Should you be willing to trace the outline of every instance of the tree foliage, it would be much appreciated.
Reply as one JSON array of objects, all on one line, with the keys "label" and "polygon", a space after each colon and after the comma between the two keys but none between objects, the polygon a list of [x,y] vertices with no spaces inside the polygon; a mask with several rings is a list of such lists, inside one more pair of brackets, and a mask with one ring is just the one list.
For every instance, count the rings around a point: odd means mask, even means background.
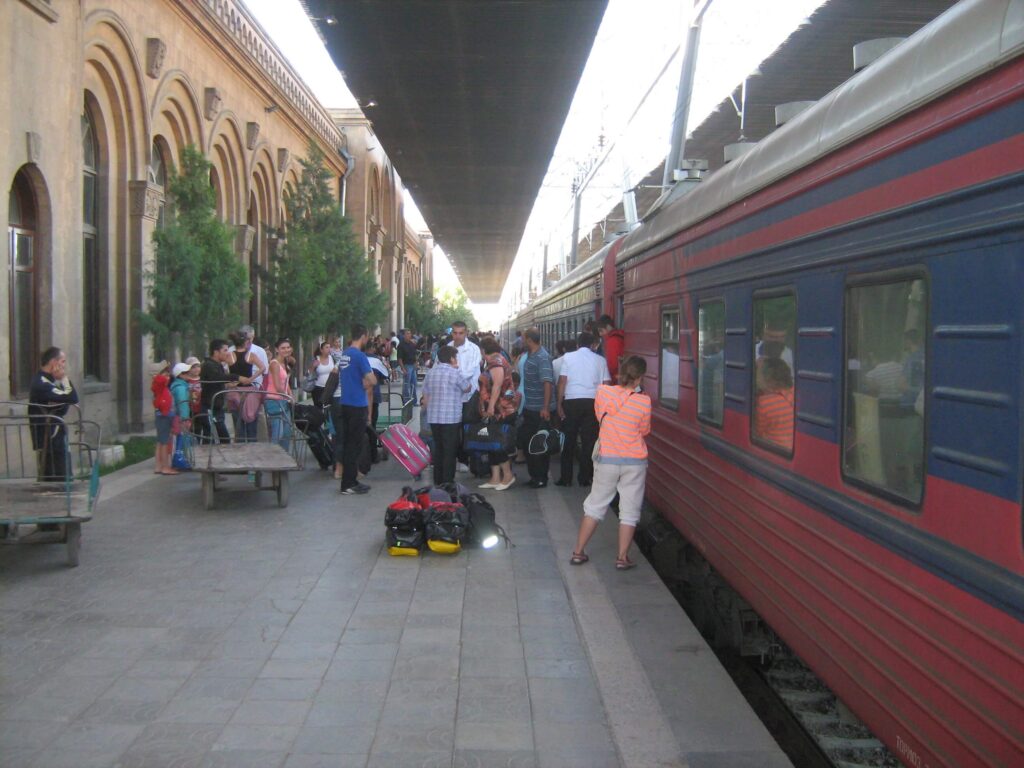
[{"label": "tree foliage", "polygon": [[455,321],[460,320],[466,323],[470,330],[476,329],[478,325],[469,305],[468,298],[460,287],[452,291],[439,292],[435,298],[425,291],[407,296],[405,302],[406,325],[422,333],[438,335],[445,333]]},{"label": "tree foliage", "polygon": [[188,351],[202,352],[209,338],[223,335],[241,323],[244,302],[249,298],[246,270],[233,249],[234,231],[216,216],[214,191],[210,185],[210,163],[193,145],[183,148],[180,160],[180,172],[172,175],[169,181],[165,213],[167,224],[154,232],[155,256],[153,268],[144,274],[150,308],[138,316],[144,333],[152,334],[157,349],[181,347]]},{"label": "tree foliage", "polygon": [[337,332],[348,334],[349,327],[356,322],[372,327],[383,320],[387,309],[387,297],[377,286],[370,264],[352,229],[351,223],[341,212],[328,186],[331,174],[324,164],[324,154],[314,142],[309,143],[307,159],[300,159],[302,174],[296,190],[286,200],[288,215],[287,239],[271,261],[266,298],[270,334],[311,340],[322,334]]}]

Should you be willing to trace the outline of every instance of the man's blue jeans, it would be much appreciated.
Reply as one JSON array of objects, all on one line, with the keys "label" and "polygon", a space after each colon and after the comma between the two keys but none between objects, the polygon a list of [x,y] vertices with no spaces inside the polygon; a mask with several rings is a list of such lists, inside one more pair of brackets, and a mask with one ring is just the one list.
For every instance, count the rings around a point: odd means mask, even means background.
[{"label": "man's blue jeans", "polygon": [[417,368],[415,364],[405,364],[405,372],[403,382],[403,403],[410,399],[417,400]]}]

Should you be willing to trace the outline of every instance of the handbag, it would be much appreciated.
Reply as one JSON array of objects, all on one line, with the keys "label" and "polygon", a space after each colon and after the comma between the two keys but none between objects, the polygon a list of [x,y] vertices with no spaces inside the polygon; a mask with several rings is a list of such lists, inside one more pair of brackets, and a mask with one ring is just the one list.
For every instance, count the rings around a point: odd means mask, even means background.
[{"label": "handbag", "polygon": [[334,394],[338,387],[339,375],[336,367],[328,376],[323,389],[316,404],[321,407],[326,406],[331,404]]},{"label": "handbag", "polygon": [[530,438],[528,445],[528,453],[532,455],[554,455],[559,453],[562,449],[564,441],[564,433],[553,427],[539,430]]},{"label": "handbag", "polygon": [[463,403],[462,420],[464,424],[473,424],[481,421],[480,408],[480,396],[478,391],[473,393],[469,400]]},{"label": "handbag", "polygon": [[463,429],[463,447],[468,451],[476,451],[496,453],[509,451],[514,441],[514,437],[511,425],[496,421],[483,421],[475,424],[464,424]]}]

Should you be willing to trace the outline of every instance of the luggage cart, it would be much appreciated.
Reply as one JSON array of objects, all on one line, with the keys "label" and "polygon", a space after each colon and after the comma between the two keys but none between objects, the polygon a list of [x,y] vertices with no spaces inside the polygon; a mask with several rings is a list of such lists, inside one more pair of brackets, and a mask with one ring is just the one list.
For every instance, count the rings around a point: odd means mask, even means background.
[{"label": "luggage cart", "polygon": [[[102,431],[99,424],[82,418],[81,410],[76,406],[56,406],[50,414],[28,413],[28,404],[23,402],[0,402],[0,544],[58,543],[66,545],[68,566],[74,567],[79,564],[82,524],[92,519],[99,500],[99,453]],[[64,434],[64,440],[54,436]],[[37,439],[33,442],[33,429]]]}]

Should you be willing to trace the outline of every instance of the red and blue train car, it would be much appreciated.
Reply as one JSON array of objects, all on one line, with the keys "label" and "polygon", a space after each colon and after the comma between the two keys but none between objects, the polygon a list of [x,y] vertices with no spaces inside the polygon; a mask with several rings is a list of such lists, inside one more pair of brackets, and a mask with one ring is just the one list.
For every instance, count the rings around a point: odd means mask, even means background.
[{"label": "red and blue train car", "polygon": [[[628,353],[645,356],[654,407],[647,498],[908,766],[1023,765],[1024,761],[1024,527],[1022,523],[1022,402],[1024,386],[1024,0],[965,0],[694,190],[664,206],[636,230],[556,285],[531,306],[531,321],[588,318],[601,311],[622,318]],[[761,409],[766,393],[791,405],[771,434],[762,428]]]}]

